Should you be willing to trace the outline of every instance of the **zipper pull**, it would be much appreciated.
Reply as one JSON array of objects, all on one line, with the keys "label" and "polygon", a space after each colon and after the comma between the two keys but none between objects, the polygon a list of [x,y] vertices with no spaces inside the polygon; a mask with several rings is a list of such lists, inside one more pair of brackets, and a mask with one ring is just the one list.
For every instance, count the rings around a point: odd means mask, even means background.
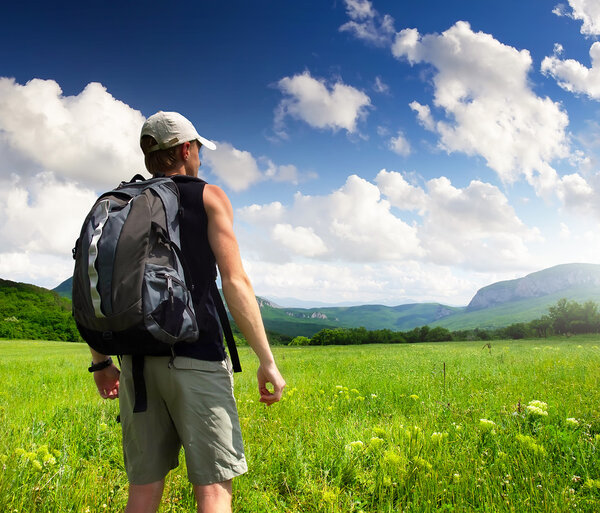
[{"label": "zipper pull", "polygon": [[167,283],[167,288],[169,296],[169,300],[171,305],[171,311],[174,311],[174,293],[173,288],[172,277],[168,274],[164,277],[166,277]]}]

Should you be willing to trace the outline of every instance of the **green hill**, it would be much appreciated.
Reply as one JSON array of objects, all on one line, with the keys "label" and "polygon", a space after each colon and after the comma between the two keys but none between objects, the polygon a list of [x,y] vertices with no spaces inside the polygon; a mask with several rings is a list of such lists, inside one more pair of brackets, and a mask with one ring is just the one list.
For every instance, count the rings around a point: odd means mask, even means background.
[{"label": "green hill", "polygon": [[436,303],[423,303],[409,304],[392,307],[380,305],[367,305],[347,307],[301,308],[284,308],[274,307],[270,302],[259,298],[264,325],[269,329],[292,336],[302,335],[310,336],[324,328],[343,327],[364,327],[369,330],[388,329],[395,331],[403,331],[427,324],[431,324],[437,320],[461,312],[464,308],[447,306]]},{"label": "green hill", "polygon": [[77,341],[81,340],[71,313],[71,302],[52,291],[37,286],[0,279],[0,338],[37,339],[52,340]]},{"label": "green hill", "polygon": [[439,326],[444,327],[452,331],[457,330],[478,328],[483,329],[504,327],[514,323],[527,322],[539,318],[543,315],[548,314],[548,308],[556,304],[560,298],[564,298],[582,303],[589,300],[600,304],[600,289],[596,287],[574,287],[541,297],[520,299],[480,310],[470,311],[466,310],[453,316],[432,323],[430,327]]}]

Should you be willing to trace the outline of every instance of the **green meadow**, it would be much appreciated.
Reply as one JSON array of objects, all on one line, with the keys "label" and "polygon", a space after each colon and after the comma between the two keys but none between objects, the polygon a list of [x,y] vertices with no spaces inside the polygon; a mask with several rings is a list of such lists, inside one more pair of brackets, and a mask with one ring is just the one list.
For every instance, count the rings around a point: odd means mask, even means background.
[{"label": "green meadow", "polygon": [[[522,512],[600,512],[600,337],[578,337],[518,341],[466,342],[388,345],[273,348],[288,385],[282,402],[269,408],[259,403],[255,379],[256,363],[248,347],[240,347],[244,372],[236,376],[236,392],[250,472],[234,481],[234,511],[243,512]],[[120,448],[120,425],[115,422],[119,403],[101,400],[86,369],[90,357],[84,344],[31,341],[0,341],[0,512],[81,512],[122,511],[126,500],[127,483]],[[194,511],[182,454],[180,467],[167,477],[162,512]]]}]

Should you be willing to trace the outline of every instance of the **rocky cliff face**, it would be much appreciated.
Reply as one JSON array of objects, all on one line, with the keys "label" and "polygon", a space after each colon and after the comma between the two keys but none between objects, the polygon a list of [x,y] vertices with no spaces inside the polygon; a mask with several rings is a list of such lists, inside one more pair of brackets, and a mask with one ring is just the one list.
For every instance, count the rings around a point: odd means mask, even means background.
[{"label": "rocky cliff face", "polygon": [[259,306],[259,308],[268,307],[279,309],[281,307],[275,303],[264,298],[257,296],[256,295],[257,302]]},{"label": "rocky cliff face", "polygon": [[592,264],[563,264],[533,273],[518,279],[500,282],[485,287],[479,290],[468,305],[467,310],[471,311],[486,308],[504,303],[528,298],[539,297],[551,294],[574,287],[583,286],[600,286],[600,265]]}]

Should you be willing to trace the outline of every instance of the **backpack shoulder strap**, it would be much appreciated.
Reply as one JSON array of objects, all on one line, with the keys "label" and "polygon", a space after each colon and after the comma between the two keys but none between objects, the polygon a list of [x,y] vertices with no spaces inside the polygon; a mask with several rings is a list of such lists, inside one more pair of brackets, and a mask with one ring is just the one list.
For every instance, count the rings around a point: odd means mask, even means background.
[{"label": "backpack shoulder strap", "polygon": [[231,328],[225,307],[215,281],[211,283],[211,292],[215,306],[216,306],[222,328],[223,329],[228,349],[234,372],[241,372],[241,366],[234,337]]}]

